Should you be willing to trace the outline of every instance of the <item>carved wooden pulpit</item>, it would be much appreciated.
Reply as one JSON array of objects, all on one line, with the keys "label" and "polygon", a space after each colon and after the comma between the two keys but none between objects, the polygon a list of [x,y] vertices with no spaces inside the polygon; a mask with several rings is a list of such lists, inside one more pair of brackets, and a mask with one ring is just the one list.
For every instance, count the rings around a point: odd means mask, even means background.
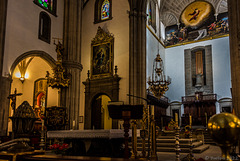
[{"label": "carved wooden pulpit", "polygon": [[110,104],[112,105],[108,105],[109,114],[112,119],[123,119],[124,121],[124,125],[123,123],[124,129],[124,137],[125,143],[124,158],[129,158],[129,150],[128,146],[129,134],[130,122],[129,124],[130,119],[142,119],[143,115],[143,105],[114,105]]}]

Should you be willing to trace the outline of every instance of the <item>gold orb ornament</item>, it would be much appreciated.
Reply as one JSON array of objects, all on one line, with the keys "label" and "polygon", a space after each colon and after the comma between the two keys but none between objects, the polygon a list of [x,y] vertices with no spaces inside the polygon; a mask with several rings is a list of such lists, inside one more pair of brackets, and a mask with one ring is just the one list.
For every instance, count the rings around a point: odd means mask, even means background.
[{"label": "gold orb ornament", "polygon": [[220,159],[225,160],[232,161],[232,159],[229,153],[231,146],[236,143],[239,139],[240,129],[240,119],[236,116],[230,113],[219,113],[221,114],[217,114],[211,117],[208,122],[208,129],[209,133],[214,141],[217,142],[220,147],[222,151],[222,158]]}]

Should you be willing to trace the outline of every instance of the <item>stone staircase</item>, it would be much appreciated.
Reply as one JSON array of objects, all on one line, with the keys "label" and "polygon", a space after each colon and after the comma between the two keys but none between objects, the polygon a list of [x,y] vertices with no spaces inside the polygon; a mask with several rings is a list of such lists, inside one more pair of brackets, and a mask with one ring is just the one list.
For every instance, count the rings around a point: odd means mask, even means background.
[{"label": "stone staircase", "polygon": [[[175,152],[175,137],[173,133],[170,133],[164,136],[158,136],[156,140],[157,152]],[[199,141],[195,138],[193,138],[192,141],[193,149],[193,153],[201,153],[209,148],[209,145],[201,143],[203,142],[201,141]],[[188,153],[190,148],[190,139],[186,138],[180,138],[180,149],[181,149],[180,153]],[[138,136],[137,143],[137,151],[142,151],[142,139],[139,137]],[[146,151],[148,151],[148,140],[146,139],[145,143]],[[131,149],[131,142],[129,145]]]},{"label": "stone staircase", "polygon": [[210,136],[208,132],[209,131],[205,131],[203,132],[204,136],[204,140],[205,144],[217,145],[216,142],[214,142],[212,138]]}]

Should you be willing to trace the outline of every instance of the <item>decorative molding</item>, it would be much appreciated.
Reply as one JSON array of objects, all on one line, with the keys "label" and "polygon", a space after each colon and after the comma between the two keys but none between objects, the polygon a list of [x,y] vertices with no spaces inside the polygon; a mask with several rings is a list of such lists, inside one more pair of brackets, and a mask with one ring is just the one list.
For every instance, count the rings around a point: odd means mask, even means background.
[{"label": "decorative molding", "polygon": [[29,57],[39,57],[45,60],[51,67],[52,68],[54,68],[56,65],[56,61],[47,53],[43,51],[35,50],[31,51],[30,51],[23,54],[16,58],[16,59],[13,63],[10,69],[10,74],[12,75],[13,72],[16,67],[19,63],[20,62],[25,59]]},{"label": "decorative molding", "polygon": [[92,41],[92,45],[96,45],[100,43],[105,43],[113,40],[114,38],[113,34],[111,34],[107,32],[105,32],[99,25],[96,36],[94,37]]},{"label": "decorative molding", "polygon": [[115,75],[111,77],[107,77],[99,79],[89,79],[89,78],[84,82],[83,83],[85,86],[85,114],[84,119],[85,117],[84,124],[85,129],[91,129],[92,111],[92,103],[94,99],[100,95],[104,94],[108,96],[111,100],[112,101],[119,101],[119,82],[121,78],[116,75]]},{"label": "decorative molding", "polygon": [[179,46],[184,45],[195,43],[204,41],[216,39],[220,38],[227,37],[230,35],[228,34],[223,34],[225,35],[221,35],[213,36],[205,38],[195,41],[191,41],[177,44],[168,46],[164,47],[166,48],[170,48]]},{"label": "decorative molding", "polygon": [[63,62],[63,66],[67,68],[74,68],[78,69],[82,71],[83,67],[81,63],[72,61],[64,60]]},{"label": "decorative molding", "polygon": [[161,45],[165,48],[166,48],[166,47],[158,37],[151,29],[147,24],[146,26],[147,28],[152,34]]}]

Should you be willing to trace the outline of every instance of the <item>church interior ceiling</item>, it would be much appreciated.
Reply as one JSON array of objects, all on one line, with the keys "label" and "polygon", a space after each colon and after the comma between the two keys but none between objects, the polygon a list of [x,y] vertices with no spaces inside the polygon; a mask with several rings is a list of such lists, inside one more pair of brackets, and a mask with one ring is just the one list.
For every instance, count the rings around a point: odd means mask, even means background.
[{"label": "church interior ceiling", "polygon": [[229,29],[228,23],[228,19],[227,10],[228,12],[227,4],[227,0],[207,0],[205,1],[201,0],[197,1],[191,0],[181,0],[177,1],[173,0],[162,0],[160,6],[160,19],[163,23],[165,27],[165,36],[166,38],[164,44],[167,46],[199,40],[204,38],[215,37],[219,37],[228,34]]}]

